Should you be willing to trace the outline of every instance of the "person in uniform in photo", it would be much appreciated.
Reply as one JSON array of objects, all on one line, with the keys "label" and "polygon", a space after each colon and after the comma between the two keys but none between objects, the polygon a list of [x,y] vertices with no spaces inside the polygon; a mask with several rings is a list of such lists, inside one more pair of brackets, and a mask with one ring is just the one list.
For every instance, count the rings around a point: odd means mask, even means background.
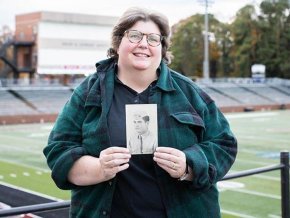
[{"label": "person in uniform in photo", "polygon": [[149,130],[150,118],[148,114],[145,112],[141,111],[139,112],[135,112],[133,116],[133,121],[135,132],[130,138],[128,143],[128,147],[132,155],[133,154],[153,154],[157,146],[157,143],[155,135]]}]

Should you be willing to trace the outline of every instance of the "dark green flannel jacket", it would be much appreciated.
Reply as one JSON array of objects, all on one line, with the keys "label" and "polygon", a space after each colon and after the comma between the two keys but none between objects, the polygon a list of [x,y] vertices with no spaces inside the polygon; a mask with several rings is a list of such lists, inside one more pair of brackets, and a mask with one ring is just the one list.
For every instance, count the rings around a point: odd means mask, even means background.
[{"label": "dark green flannel jacket", "polygon": [[[192,182],[179,181],[171,177],[162,169],[156,165],[155,168],[157,179],[167,212],[168,218],[187,218],[191,217],[202,218],[211,218],[220,217],[218,194],[216,183],[224,177],[234,162],[237,151],[237,142],[226,119],[216,106],[212,99],[189,79],[171,70],[162,62],[160,66],[160,75],[156,86],[149,95],[149,103],[157,104],[158,112],[158,145],[177,148],[185,152],[187,160],[194,173],[194,178]],[[90,155],[98,157],[101,151],[111,146],[108,132],[107,117],[113,97],[114,87],[114,62],[111,58],[97,63],[97,72],[89,77],[77,87],[59,115],[50,136],[44,151],[48,164],[52,171],[52,177],[58,187],[62,189],[68,189],[72,190],[71,217],[109,217],[112,199],[117,176],[113,179],[99,184],[83,187],[71,184],[67,179],[68,172],[76,160],[84,155]]]}]

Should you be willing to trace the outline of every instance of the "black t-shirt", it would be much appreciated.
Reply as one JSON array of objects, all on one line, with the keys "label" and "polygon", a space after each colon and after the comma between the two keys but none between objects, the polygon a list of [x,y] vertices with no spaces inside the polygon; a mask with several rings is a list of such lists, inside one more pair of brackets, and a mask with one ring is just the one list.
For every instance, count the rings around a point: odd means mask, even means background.
[{"label": "black t-shirt", "polygon": [[[166,218],[166,213],[158,185],[156,179],[154,168],[153,154],[144,154],[142,155],[132,155],[129,164],[130,165],[128,169],[117,174],[116,188],[113,197],[111,213],[111,218],[157,218]],[[116,77],[115,82],[114,95],[108,118],[109,133],[112,146],[126,147],[126,129],[125,106],[127,104],[148,104],[149,92],[156,83],[154,82],[145,90],[141,93],[138,93],[124,84]]]}]

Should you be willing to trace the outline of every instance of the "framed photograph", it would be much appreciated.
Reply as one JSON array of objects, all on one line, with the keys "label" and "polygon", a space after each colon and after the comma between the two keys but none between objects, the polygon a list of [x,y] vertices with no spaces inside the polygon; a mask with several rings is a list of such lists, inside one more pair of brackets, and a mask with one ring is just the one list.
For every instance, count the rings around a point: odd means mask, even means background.
[{"label": "framed photograph", "polygon": [[153,154],[153,153],[158,145],[158,134],[157,111],[157,104],[131,104],[126,106],[126,140],[127,146],[132,154]]}]

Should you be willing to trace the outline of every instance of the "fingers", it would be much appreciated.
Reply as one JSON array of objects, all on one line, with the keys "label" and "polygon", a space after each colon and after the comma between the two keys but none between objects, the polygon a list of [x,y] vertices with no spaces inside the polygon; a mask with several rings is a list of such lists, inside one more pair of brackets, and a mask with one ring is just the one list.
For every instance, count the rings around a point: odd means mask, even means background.
[{"label": "fingers", "polygon": [[104,176],[106,179],[107,180],[115,177],[118,172],[125,170],[129,168],[129,164],[127,163],[125,164],[113,167],[108,167],[110,168],[105,167],[103,168],[103,172]]},{"label": "fingers", "polygon": [[119,172],[128,168],[130,164],[128,164],[131,157],[131,155],[129,151],[129,149],[120,147],[111,147],[102,151],[99,158],[102,172],[103,172],[104,176],[106,179],[110,179],[114,177]]},{"label": "fingers", "polygon": [[153,160],[163,169],[169,173],[172,177],[177,178],[184,174],[186,167],[186,157],[184,153],[184,152],[174,148],[164,147],[158,147],[155,152],[154,155]]},{"label": "fingers", "polygon": [[122,159],[130,159],[131,155],[129,149],[120,147],[111,147],[104,150],[100,153],[100,158],[105,162],[107,162]]},{"label": "fingers", "polygon": [[110,164],[107,166],[115,167],[113,166],[118,165],[123,164],[119,161],[126,159],[130,160],[131,155],[126,153],[114,153],[110,154],[101,154],[100,157],[105,162],[103,163]]},{"label": "fingers", "polygon": [[175,178],[179,178],[180,176],[180,172],[179,174],[180,169],[181,168],[176,166],[175,168],[171,167],[167,166],[169,165],[162,164],[157,162],[158,165],[163,169],[168,172],[171,176]]},{"label": "fingers", "polygon": [[182,152],[180,150],[170,147],[158,147],[157,146],[156,151],[164,153],[172,154]]},{"label": "fingers", "polygon": [[173,170],[176,170],[181,167],[180,166],[178,163],[178,162],[177,158],[170,157],[166,155],[163,156],[163,155],[159,153],[155,153],[153,158],[155,162],[156,161],[159,164]]},{"label": "fingers", "polygon": [[101,150],[101,154],[105,154],[107,155],[116,153],[120,153],[129,154],[130,152],[128,148],[120,147],[110,147],[106,149],[102,151]]},{"label": "fingers", "polygon": [[107,158],[112,160],[105,161],[107,160],[105,160],[103,158],[102,162],[103,160],[103,165],[106,167],[111,168],[119,166],[129,162],[130,158],[131,157],[125,158],[126,157],[122,158],[116,158],[111,159],[111,158],[112,157],[106,157],[104,158],[106,159]]},{"label": "fingers", "polygon": [[160,167],[169,173],[172,177],[177,178],[179,178],[182,174],[183,176],[184,170],[185,168],[180,164],[178,162],[174,162],[162,159],[155,157],[153,158]]},{"label": "fingers", "polygon": [[180,157],[173,154],[165,153],[158,151],[157,150],[154,154],[154,157],[156,157],[169,162],[169,164],[173,162],[178,162],[178,160]]}]

